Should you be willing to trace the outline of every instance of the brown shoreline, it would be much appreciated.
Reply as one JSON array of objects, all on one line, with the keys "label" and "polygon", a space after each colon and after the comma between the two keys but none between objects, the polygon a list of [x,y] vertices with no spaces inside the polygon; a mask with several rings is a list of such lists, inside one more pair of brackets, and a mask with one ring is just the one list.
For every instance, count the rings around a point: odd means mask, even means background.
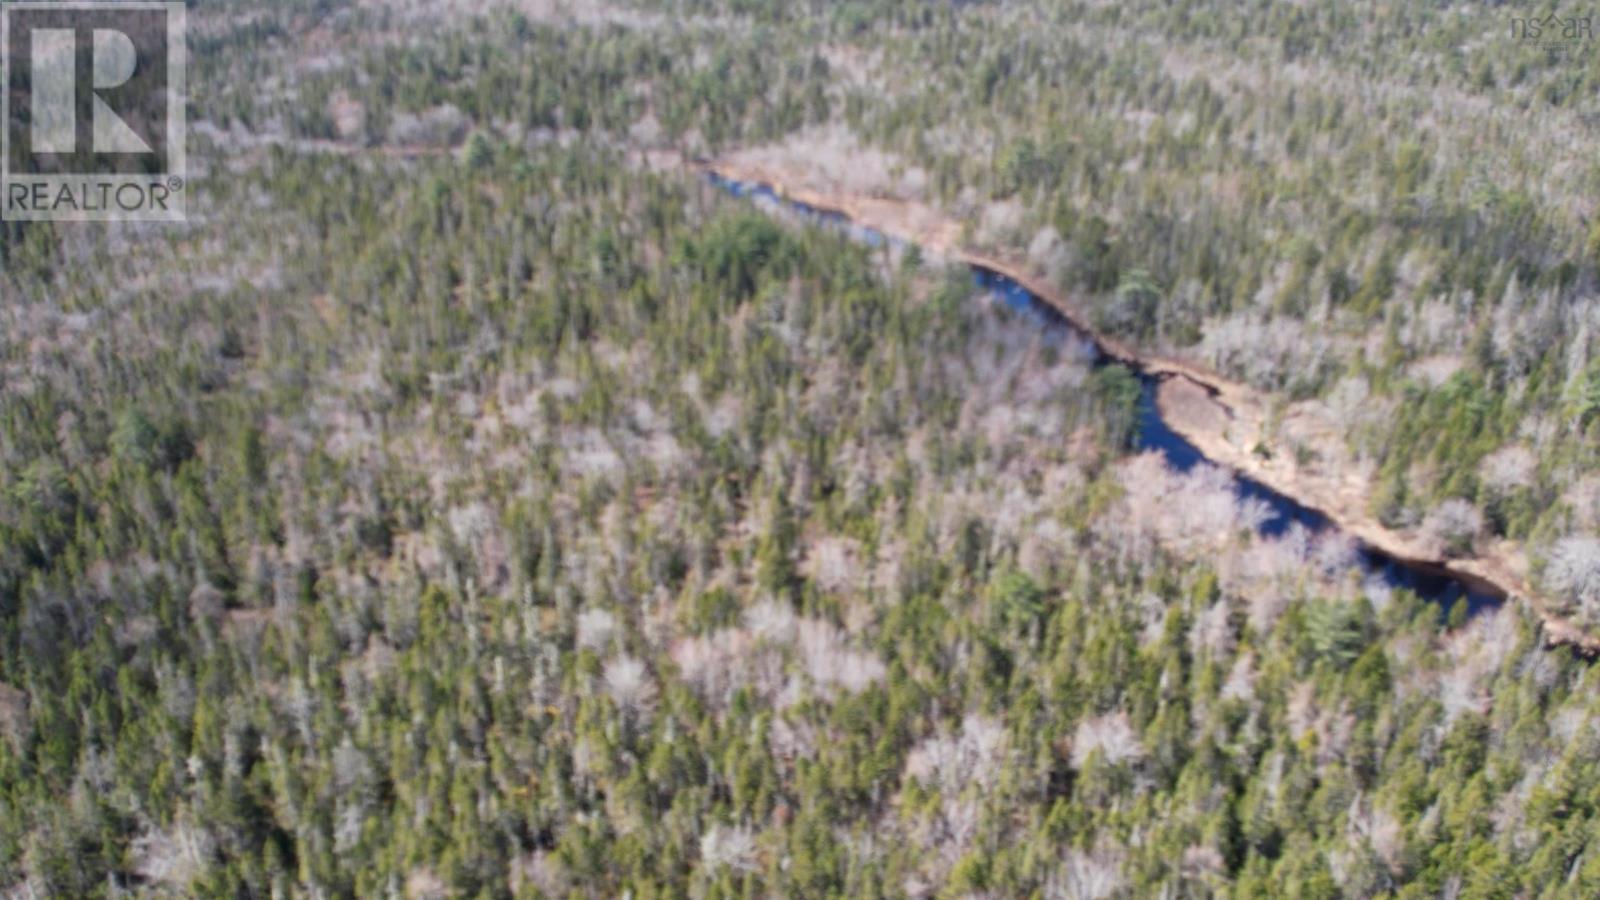
[{"label": "brown shoreline", "polygon": [[1349,498],[1350,480],[1335,473],[1305,473],[1282,453],[1264,457],[1255,453],[1249,426],[1264,423],[1269,400],[1256,390],[1186,361],[1143,352],[1094,330],[1083,310],[1057,288],[1032,274],[1023,262],[974,252],[961,246],[961,227],[946,218],[917,217],[924,225],[910,229],[901,225],[891,211],[903,201],[833,194],[787,187],[782,172],[724,162],[694,162],[694,169],[739,182],[763,184],[782,197],[875,229],[894,238],[916,243],[968,266],[984,269],[1011,279],[1054,308],[1076,329],[1091,337],[1108,357],[1161,379],[1156,404],[1167,424],[1209,459],[1245,475],[1329,519],[1343,531],[1379,553],[1414,568],[1455,578],[1483,592],[1525,601],[1540,618],[1548,647],[1568,645],[1588,656],[1600,655],[1600,636],[1589,635],[1569,619],[1553,612],[1548,601],[1532,590],[1522,572],[1520,549],[1504,541],[1477,556],[1442,560],[1413,537],[1390,530],[1365,511],[1365,497]]}]

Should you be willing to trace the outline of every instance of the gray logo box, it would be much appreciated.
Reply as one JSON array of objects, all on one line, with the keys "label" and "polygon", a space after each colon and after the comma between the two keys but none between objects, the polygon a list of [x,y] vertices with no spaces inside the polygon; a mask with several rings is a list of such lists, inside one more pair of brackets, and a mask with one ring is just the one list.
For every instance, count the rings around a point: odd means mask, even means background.
[{"label": "gray logo box", "polygon": [[3,0],[0,9],[0,218],[19,221],[178,221],[186,216],[188,186],[186,182],[186,10],[184,2]]}]

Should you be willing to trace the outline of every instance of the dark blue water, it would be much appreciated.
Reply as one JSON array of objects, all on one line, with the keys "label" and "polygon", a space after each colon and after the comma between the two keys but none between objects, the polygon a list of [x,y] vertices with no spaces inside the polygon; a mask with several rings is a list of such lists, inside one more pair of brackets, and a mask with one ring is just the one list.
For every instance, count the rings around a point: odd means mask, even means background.
[{"label": "dark blue water", "polygon": [[[1358,550],[1361,567],[1393,589],[1410,591],[1447,611],[1465,599],[1470,616],[1502,605],[1505,597],[1490,590],[1477,588],[1434,566],[1404,562],[1361,543]],[[1159,412],[1154,397],[1159,378],[1139,371],[1142,388],[1139,412],[1138,448],[1161,453],[1170,468],[1185,473],[1202,464],[1213,464],[1197,448],[1170,428]],[[1112,363],[1091,334],[1084,333],[1061,315],[1059,311],[1008,276],[976,265],[972,269],[975,283],[1002,301],[1011,311],[1037,321],[1042,327],[1063,329],[1085,340],[1095,348],[1096,366]],[[1334,530],[1336,526],[1324,515],[1238,472],[1233,472],[1237,496],[1260,500],[1270,512],[1257,531],[1266,538],[1278,538],[1298,524],[1313,536]],[[887,240],[881,233],[855,224],[837,212],[821,210],[779,197],[770,187],[736,182],[711,174],[712,183],[736,196],[769,199],[818,222],[845,229],[878,247]]]},{"label": "dark blue water", "polygon": [[[1500,607],[1504,597],[1492,591],[1474,588],[1448,573],[1434,568],[1404,563],[1363,543],[1358,545],[1358,555],[1363,569],[1395,590],[1408,590],[1448,611],[1460,600],[1466,599],[1469,616]],[[1141,374],[1142,390],[1140,406],[1138,445],[1141,450],[1161,452],[1170,468],[1185,473],[1203,463],[1211,463],[1197,448],[1170,428],[1157,410],[1154,394],[1159,379]],[[1258,533],[1267,538],[1281,537],[1296,523],[1314,536],[1337,529],[1333,522],[1326,516],[1240,473],[1234,472],[1235,491],[1240,497],[1257,499],[1265,503],[1271,514],[1258,528]]]},{"label": "dark blue water", "polygon": [[802,215],[816,223],[837,228],[872,247],[877,248],[885,246],[904,247],[903,242],[889,237],[876,229],[856,223],[838,211],[818,208],[800,201],[781,197],[770,185],[736,181],[709,171],[706,176],[712,184],[737,197],[767,201]]}]

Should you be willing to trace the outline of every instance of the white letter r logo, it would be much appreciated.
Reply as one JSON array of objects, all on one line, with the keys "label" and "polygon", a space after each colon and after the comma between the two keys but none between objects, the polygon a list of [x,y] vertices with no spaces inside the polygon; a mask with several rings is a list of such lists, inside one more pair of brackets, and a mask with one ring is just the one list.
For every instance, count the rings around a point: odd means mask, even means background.
[{"label": "white letter r logo", "polygon": [[[76,34],[75,30],[42,28],[32,31],[33,88],[32,109],[32,148],[34,153],[67,154],[76,152],[78,93],[76,70]],[[92,152],[99,154],[148,154],[154,151],[102,98],[98,92],[118,88],[130,81],[137,71],[138,57],[134,43],[128,35],[112,29],[93,28]]]}]

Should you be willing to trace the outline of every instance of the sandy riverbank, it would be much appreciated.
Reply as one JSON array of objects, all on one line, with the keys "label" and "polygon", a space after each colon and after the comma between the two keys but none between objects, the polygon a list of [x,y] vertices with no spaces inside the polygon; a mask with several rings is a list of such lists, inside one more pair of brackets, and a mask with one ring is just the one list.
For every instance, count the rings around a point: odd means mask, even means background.
[{"label": "sandy riverbank", "polygon": [[1342,433],[1317,403],[1293,404],[1283,408],[1268,427],[1273,398],[1189,361],[1152,354],[1095,332],[1085,311],[1066,294],[1033,272],[1020,255],[980,254],[963,247],[964,225],[930,206],[906,200],[835,193],[811,187],[790,187],[784,172],[772,166],[713,161],[699,168],[736,181],[767,184],[782,196],[824,211],[833,211],[894,238],[915,243],[938,256],[995,271],[1012,279],[1056,309],[1076,327],[1094,336],[1107,355],[1156,376],[1164,376],[1157,397],[1158,409],[1170,427],[1215,463],[1231,468],[1326,516],[1349,535],[1390,556],[1434,568],[1530,604],[1542,619],[1549,644],[1573,644],[1588,653],[1600,653],[1600,641],[1552,611],[1551,603],[1530,588],[1526,554],[1517,543],[1502,540],[1484,543],[1474,557],[1445,559],[1419,535],[1387,528],[1369,510],[1373,488],[1369,474],[1346,464],[1343,452],[1331,452],[1301,461],[1289,445],[1342,448]]}]

